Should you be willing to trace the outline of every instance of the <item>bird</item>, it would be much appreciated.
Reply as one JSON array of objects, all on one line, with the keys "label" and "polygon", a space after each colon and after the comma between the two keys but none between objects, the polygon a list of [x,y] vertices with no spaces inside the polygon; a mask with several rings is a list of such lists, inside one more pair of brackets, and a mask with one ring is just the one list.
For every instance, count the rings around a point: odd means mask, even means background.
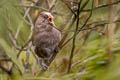
[{"label": "bird", "polygon": [[35,47],[34,49],[35,53],[38,57],[39,59],[40,57],[40,64],[42,68],[46,70],[47,68],[48,70],[48,67],[46,63],[46,62],[48,63],[53,56],[53,55],[58,53],[59,49],[59,44],[61,40],[61,31],[57,29],[55,23],[54,24],[54,19],[53,15],[49,12],[41,12],[36,20],[33,32],[32,42],[34,47]]}]

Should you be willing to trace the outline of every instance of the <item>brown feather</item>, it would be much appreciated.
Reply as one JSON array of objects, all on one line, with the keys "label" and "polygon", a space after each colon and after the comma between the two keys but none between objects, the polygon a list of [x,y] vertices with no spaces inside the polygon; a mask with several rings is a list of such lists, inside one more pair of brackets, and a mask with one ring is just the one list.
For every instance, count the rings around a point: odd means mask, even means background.
[{"label": "brown feather", "polygon": [[36,53],[38,57],[44,58],[48,58],[55,53],[57,53],[59,49],[58,45],[59,45],[61,38],[61,32],[55,28],[55,25],[53,25],[49,24],[49,19],[47,19],[46,20],[45,15],[47,16],[49,14],[43,14],[42,12],[42,16],[41,14],[36,21],[34,30],[33,39],[33,44],[35,47],[35,53]]}]

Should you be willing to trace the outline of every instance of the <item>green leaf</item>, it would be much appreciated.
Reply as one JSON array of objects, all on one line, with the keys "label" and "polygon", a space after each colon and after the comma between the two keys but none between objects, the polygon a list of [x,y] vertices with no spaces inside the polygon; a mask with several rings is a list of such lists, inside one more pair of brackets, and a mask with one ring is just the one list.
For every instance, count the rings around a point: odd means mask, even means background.
[{"label": "green leaf", "polygon": [[8,55],[8,58],[9,56],[14,63],[15,63],[22,73],[23,73],[24,69],[23,65],[21,63],[17,58],[16,52],[14,51],[13,50],[5,41],[4,39],[0,38],[0,44],[4,49],[5,50],[7,55]]}]

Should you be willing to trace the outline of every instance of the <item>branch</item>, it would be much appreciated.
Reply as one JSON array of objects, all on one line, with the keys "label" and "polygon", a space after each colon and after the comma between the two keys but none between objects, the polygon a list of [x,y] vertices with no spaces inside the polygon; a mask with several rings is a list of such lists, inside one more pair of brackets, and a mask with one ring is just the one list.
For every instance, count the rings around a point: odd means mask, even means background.
[{"label": "branch", "polygon": [[[76,14],[67,3],[63,0],[61,0],[68,8],[76,17]],[[81,0],[81,1],[82,1],[83,0]]]},{"label": "branch", "polygon": [[[31,25],[31,32],[26,43],[20,48],[22,49],[19,49],[19,51],[17,55],[17,59],[18,58],[20,54],[24,49],[27,45],[28,47],[28,45],[31,41],[31,38],[33,33],[33,29],[34,25],[32,20],[29,14],[29,12],[31,8],[28,8],[25,13],[24,15],[24,19],[27,15],[29,21]],[[35,4],[32,3],[31,6],[33,6],[40,0],[35,0]],[[11,72],[14,66],[14,63],[13,63],[10,69]]]},{"label": "branch", "polygon": [[[87,19],[83,25],[79,30],[77,33],[78,34],[86,25],[88,21],[92,15],[92,12],[93,10],[91,10],[89,17]],[[61,47],[62,48],[63,47],[69,42],[73,39],[73,36],[67,40]],[[92,4],[92,8],[93,9],[93,2]],[[93,0],[93,1],[94,1],[95,0]]]},{"label": "branch", "polygon": [[75,44],[77,32],[79,24],[79,20],[80,10],[80,3],[79,1],[77,14],[77,19],[76,28],[73,36],[73,40],[72,45],[73,43],[71,53],[69,60],[68,71],[67,73],[70,73],[71,69],[72,59],[73,59],[73,55],[75,48]]},{"label": "branch", "polygon": [[9,58],[2,58],[4,59],[0,59],[0,61],[11,61],[11,59]]},{"label": "branch", "polygon": [[[24,19],[26,17],[29,12],[31,8],[28,8],[25,13],[24,15]],[[35,6],[39,0],[34,0],[34,4],[33,2],[30,6]]]},{"label": "branch", "polygon": [[34,5],[16,5],[16,6],[29,8],[35,8],[40,9],[46,11],[48,11],[48,9],[38,6]]},{"label": "branch", "polygon": [[[94,25],[94,27],[91,27],[91,28],[85,28],[85,29],[83,29],[81,31],[92,29],[93,30],[96,29],[97,27],[99,27],[99,26],[103,26],[110,23],[108,21],[99,21],[103,23],[101,23]],[[112,23],[120,23],[120,20],[113,21]],[[94,23],[93,24],[88,24],[88,25],[93,25]],[[96,23],[96,22],[95,23]]]},{"label": "branch", "polygon": [[[69,17],[70,16],[69,18],[68,21],[70,20],[70,18],[72,18],[72,16],[74,16],[70,24],[69,25],[67,29],[67,30],[71,29],[71,26],[73,26],[73,24],[75,23],[77,17],[76,17],[76,14],[74,14],[74,11],[71,8],[69,8],[69,6],[67,6],[68,8],[71,10]],[[62,38],[61,42],[60,42],[59,47],[60,47],[60,49],[62,48],[62,45],[66,39],[68,35],[68,32],[65,32],[64,36],[63,36],[63,38]],[[82,0],[80,1],[80,4],[81,4]],[[74,4],[71,6],[74,7]],[[64,22],[67,23],[66,25],[68,24],[68,22]],[[63,30],[65,27],[63,27],[63,29],[60,29]],[[62,0],[63,2],[64,0]],[[67,5],[67,4],[66,5]],[[74,14],[74,15],[73,14]]]},{"label": "branch", "polygon": [[11,75],[13,73],[4,67],[0,65],[0,69],[7,73],[9,75]]},{"label": "branch", "polygon": [[[64,41],[63,40],[65,40],[67,38],[68,34],[68,33],[67,31],[65,35],[64,35],[62,40],[61,41],[63,41],[59,43],[63,43],[59,45],[60,49],[65,45],[63,45]],[[84,6],[81,6],[82,0],[79,1],[81,2],[79,2],[81,7],[80,12],[81,15],[81,11],[85,8],[89,1],[89,0],[86,1],[83,5]],[[77,17],[75,14],[71,24],[69,25],[68,29],[68,31],[75,22]]]},{"label": "branch", "polygon": [[51,12],[54,7],[57,0],[52,0],[52,2],[50,6],[48,11]]},{"label": "branch", "polygon": [[[95,10],[101,8],[110,6],[111,5],[115,5],[120,3],[120,0],[117,1],[109,4],[104,4],[100,5],[97,7],[93,8],[94,11]],[[92,9],[85,9],[87,10],[82,10],[82,12],[87,12],[92,10]]]},{"label": "branch", "polygon": [[50,2],[51,1],[47,0],[46,1],[48,8],[49,10],[50,6]]},{"label": "branch", "polygon": [[[93,30],[100,26],[102,26],[110,23],[107,22],[109,21],[104,20],[106,21],[103,21],[93,22],[86,25],[87,26],[89,26],[99,22],[103,22],[95,25],[93,25],[95,26],[90,28],[86,28],[80,29],[79,27],[78,31],[80,31],[78,32],[87,30],[92,29]],[[69,38],[61,47],[62,48],[69,42],[71,41],[73,37]],[[120,23],[120,22],[119,18],[118,20],[111,22],[114,23]],[[67,30],[67,31],[68,32],[75,32],[75,30]],[[65,31],[63,32],[66,32],[66,29]]]},{"label": "branch", "polygon": [[[100,26],[105,26],[103,25],[109,24],[107,20],[102,20],[104,21],[97,21],[90,23],[89,23],[85,25],[88,26],[94,25],[94,27],[84,28],[80,30],[80,29],[79,27],[78,31],[82,31],[91,29],[95,29]],[[75,30],[63,30],[62,33],[64,34],[66,32],[75,32]],[[111,23],[119,23],[120,21],[120,19],[116,20]]]}]

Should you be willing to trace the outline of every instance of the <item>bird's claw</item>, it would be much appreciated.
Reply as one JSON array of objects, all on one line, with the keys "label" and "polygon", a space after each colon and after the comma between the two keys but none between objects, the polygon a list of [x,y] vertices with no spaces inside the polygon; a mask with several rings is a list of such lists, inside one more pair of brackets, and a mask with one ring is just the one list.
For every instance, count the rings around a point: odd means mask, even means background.
[{"label": "bird's claw", "polygon": [[41,66],[43,70],[47,70],[48,72],[49,68],[49,67],[45,65],[43,65]]},{"label": "bird's claw", "polygon": [[45,64],[43,60],[40,61],[40,66],[41,66],[43,70],[47,70],[48,72],[49,67]]}]

